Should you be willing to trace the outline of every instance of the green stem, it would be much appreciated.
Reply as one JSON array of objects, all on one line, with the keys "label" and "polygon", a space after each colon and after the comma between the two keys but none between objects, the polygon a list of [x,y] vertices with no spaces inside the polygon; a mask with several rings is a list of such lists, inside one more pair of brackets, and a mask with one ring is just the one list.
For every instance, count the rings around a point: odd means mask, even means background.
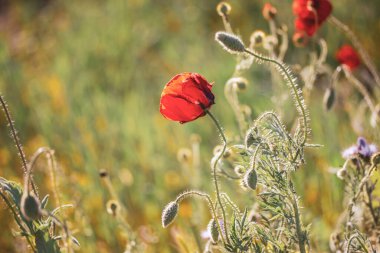
[{"label": "green stem", "polygon": [[28,235],[29,234],[26,230],[22,225],[20,220],[19,219],[17,214],[12,205],[3,193],[0,190],[0,195],[8,207],[11,211],[13,215],[15,220],[19,227],[25,235],[26,238],[28,243],[33,251],[33,252],[37,252],[36,251],[33,244],[30,239]]},{"label": "green stem", "polygon": [[[217,157],[212,165],[212,170],[214,181],[217,199],[222,213],[223,219],[223,223],[225,234],[225,238],[226,236],[227,243],[229,243],[228,232],[226,218],[226,216],[222,201],[221,202],[220,192],[216,172],[216,168],[219,161],[223,155],[226,149],[227,143],[227,141],[223,131],[219,123],[212,113],[206,109],[204,109],[205,113],[210,116],[210,117],[217,128],[219,132],[223,142],[223,148],[222,150]],[[221,234],[223,234],[222,232],[221,230]]]},{"label": "green stem", "polygon": [[285,76],[291,87],[293,91],[294,98],[295,98],[298,110],[299,113],[303,120],[304,133],[304,137],[302,142],[301,145],[302,146],[306,143],[307,139],[308,131],[307,119],[307,115],[305,105],[304,105],[302,96],[299,92],[299,90],[293,80],[293,79],[289,73],[289,69],[288,71],[283,64],[275,60],[268,57],[263,56],[247,49],[243,51],[257,58],[262,61],[269,62],[276,65],[283,73]]},{"label": "green stem", "polygon": [[300,216],[297,198],[295,194],[294,187],[290,177],[290,174],[288,174],[289,179],[289,183],[291,190],[291,200],[294,212],[294,216],[296,225],[296,232],[297,234],[299,247],[300,253],[306,253],[305,242],[305,235],[303,229],[302,231],[302,226]]},{"label": "green stem", "polygon": [[213,203],[209,195],[205,193],[197,191],[191,190],[193,191],[188,191],[181,194],[176,198],[175,202],[178,203],[182,201],[183,199],[192,195],[194,195],[205,198],[209,205],[211,209],[213,218],[214,218],[217,223],[218,227],[221,232],[221,238],[224,245],[225,243],[225,241],[223,235],[221,226],[218,220],[217,214]]}]

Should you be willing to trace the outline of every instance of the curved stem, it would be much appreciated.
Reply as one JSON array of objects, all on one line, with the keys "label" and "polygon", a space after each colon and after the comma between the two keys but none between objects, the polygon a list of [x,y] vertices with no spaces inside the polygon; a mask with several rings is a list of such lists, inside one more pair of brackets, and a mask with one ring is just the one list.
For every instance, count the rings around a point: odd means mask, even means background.
[{"label": "curved stem", "polygon": [[[217,221],[218,220],[216,210],[212,201],[209,195],[205,193],[197,191],[193,191],[194,190],[190,191],[184,192],[178,196],[177,197],[175,201],[177,203],[181,202],[183,199],[192,195],[194,195],[205,198],[209,205],[211,209],[213,218]],[[218,227],[221,232],[221,238],[224,245],[225,243],[225,242],[222,231],[223,231],[221,227],[220,222],[217,222]]]},{"label": "curved stem", "polygon": [[219,132],[223,142],[223,148],[221,152],[219,154],[212,165],[212,170],[214,181],[217,199],[221,209],[223,218],[223,223],[225,234],[225,238],[226,236],[227,243],[229,243],[228,230],[226,220],[226,216],[222,201],[221,200],[220,195],[220,191],[217,178],[216,172],[216,168],[219,161],[223,155],[226,149],[227,143],[227,141],[223,131],[219,123],[215,117],[214,118],[213,114],[206,109],[204,109],[205,113],[210,116],[210,117],[217,128]]},{"label": "curved stem", "polygon": [[249,54],[257,58],[262,61],[269,62],[276,65],[283,74],[289,83],[292,89],[293,93],[297,106],[298,111],[303,120],[304,134],[304,136],[301,145],[302,146],[306,143],[307,139],[308,131],[307,119],[308,121],[306,109],[304,104],[302,95],[300,90],[298,89],[296,84],[295,84],[293,79],[289,73],[289,70],[281,63],[275,60],[268,57],[263,56],[247,49],[243,50]]}]

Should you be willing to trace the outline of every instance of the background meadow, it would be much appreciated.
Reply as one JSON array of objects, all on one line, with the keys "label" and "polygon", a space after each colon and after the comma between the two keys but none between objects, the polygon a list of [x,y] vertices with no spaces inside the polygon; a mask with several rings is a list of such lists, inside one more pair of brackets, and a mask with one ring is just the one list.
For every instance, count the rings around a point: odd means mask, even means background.
[{"label": "background meadow", "polygon": [[[81,244],[78,252],[123,252],[127,238],[115,219],[106,212],[106,203],[111,197],[99,175],[99,169],[106,169],[118,196],[127,209],[126,219],[133,229],[148,245],[147,252],[178,252],[178,246],[172,237],[182,237],[196,245],[204,243],[199,235],[206,227],[209,218],[204,203],[188,201],[181,205],[180,217],[170,230],[161,229],[161,209],[179,193],[195,185],[206,191],[211,191],[209,162],[213,147],[219,143],[218,134],[208,119],[204,118],[182,125],[164,119],[159,112],[159,100],[163,86],[175,74],[183,72],[198,72],[214,83],[216,102],[212,109],[225,129],[227,136],[231,136],[237,129],[236,121],[223,93],[224,84],[234,72],[235,59],[224,52],[214,41],[215,32],[223,29],[223,24],[215,9],[219,1],[189,1],[120,0],[104,1],[93,0],[73,1],[45,0],[1,0],[0,5],[0,91],[7,101],[28,158],[41,146],[48,146],[55,150],[60,170],[58,181],[63,203],[71,203],[75,206],[65,211],[71,229]],[[312,142],[322,144],[322,148],[307,151],[307,165],[296,173],[297,190],[300,194],[305,222],[312,223],[313,246],[322,253],[328,250],[328,239],[342,210],[343,184],[329,168],[342,166],[341,151],[356,142],[357,136],[364,136],[371,142],[380,144],[380,135],[372,128],[361,129],[351,123],[352,114],[339,106],[339,101],[358,99],[351,93],[338,95],[338,106],[327,113],[323,108],[323,90],[316,88],[308,102],[311,114]],[[359,1],[332,1],[334,8],[333,13],[353,29],[380,70],[380,52],[377,47],[380,36],[379,4],[377,0]],[[251,107],[254,117],[266,110],[278,111],[289,128],[295,111],[290,100],[280,105],[276,103],[282,91],[273,89],[269,72],[264,66],[254,65],[245,76],[249,81],[249,87],[240,99]],[[268,25],[261,15],[264,0],[231,0],[231,25],[248,43],[250,34],[257,29],[268,31]],[[22,182],[21,166],[3,114],[0,118],[0,176],[18,182]],[[0,225],[3,229],[0,236],[0,252],[23,252],[23,239],[11,235],[16,226],[5,206],[1,204]],[[333,54],[341,44],[349,42],[327,22],[321,30],[329,46],[328,64],[338,66]],[[177,151],[182,148],[191,148],[195,133],[200,137],[200,166],[177,161]],[[33,175],[41,193],[51,194],[52,185],[45,162],[42,158]],[[278,17],[293,31],[293,18],[290,1],[272,0],[272,4],[279,10]],[[305,64],[308,60],[307,51],[291,46],[284,61],[290,64]],[[240,204],[250,203],[250,197],[242,198],[238,183],[222,181],[223,187]],[[342,81],[340,89],[346,90]]]}]

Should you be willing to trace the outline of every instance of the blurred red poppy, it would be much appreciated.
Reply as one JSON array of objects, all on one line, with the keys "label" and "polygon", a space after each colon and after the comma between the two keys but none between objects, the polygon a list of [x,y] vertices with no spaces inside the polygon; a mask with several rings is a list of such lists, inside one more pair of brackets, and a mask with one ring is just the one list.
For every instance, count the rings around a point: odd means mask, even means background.
[{"label": "blurred red poppy", "polygon": [[210,108],[213,103],[214,105],[214,94],[211,92],[212,84],[199,74],[195,73],[181,73],[172,78],[165,86],[161,95],[160,106],[160,112],[165,118],[182,123],[192,121],[206,114],[204,110]]},{"label": "blurred red poppy", "polygon": [[320,26],[328,17],[331,13],[332,9],[332,6],[329,0],[293,0],[293,12],[297,17],[295,21],[295,26],[298,31],[304,31],[310,36],[314,35],[314,34]]},{"label": "blurred red poppy", "polygon": [[349,45],[344,45],[337,51],[336,55],[336,59],[342,64],[346,65],[352,71],[357,68],[360,64],[360,59],[358,54],[354,48],[353,48]]}]

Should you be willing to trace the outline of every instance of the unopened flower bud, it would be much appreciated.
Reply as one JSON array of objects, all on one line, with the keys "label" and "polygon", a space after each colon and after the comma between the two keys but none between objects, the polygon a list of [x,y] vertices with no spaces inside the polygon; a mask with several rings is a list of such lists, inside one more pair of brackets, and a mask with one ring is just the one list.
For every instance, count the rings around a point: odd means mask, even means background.
[{"label": "unopened flower bud", "polygon": [[215,40],[220,43],[220,44],[224,49],[232,54],[236,54],[245,52],[245,48],[244,44],[240,38],[235,35],[224,32],[217,32],[215,35]]},{"label": "unopened flower bud", "polygon": [[243,182],[245,186],[253,190],[255,190],[257,185],[257,174],[255,170],[256,169],[250,169],[245,175],[243,179]]},{"label": "unopened flower bud", "polygon": [[231,12],[231,8],[230,4],[229,4],[226,2],[220,2],[217,6],[216,8],[218,15],[223,16],[227,16]]},{"label": "unopened flower bud", "polygon": [[277,9],[269,3],[266,3],[263,8],[262,13],[263,17],[267,20],[271,20],[275,18],[277,14]]},{"label": "unopened flower bud", "polygon": [[209,223],[207,228],[210,235],[211,239],[213,243],[217,243],[219,236],[218,224],[217,223],[215,220],[216,219],[211,219]]},{"label": "unopened flower bud", "polygon": [[323,103],[326,111],[329,111],[332,107],[334,104],[336,96],[335,95],[335,89],[332,87],[328,87],[330,88],[326,89],[323,100]]},{"label": "unopened flower bud", "polygon": [[40,217],[41,211],[40,203],[37,197],[32,194],[24,193],[21,199],[20,208],[21,206],[21,212],[24,217],[29,221],[38,219]]},{"label": "unopened flower bud", "polygon": [[162,226],[165,228],[173,222],[177,215],[179,207],[178,203],[174,201],[172,201],[165,207],[162,213]]},{"label": "unopened flower bud", "polygon": [[119,201],[114,200],[110,200],[106,203],[106,207],[107,213],[115,217],[117,216],[117,215],[120,211],[120,206],[118,202]]}]

